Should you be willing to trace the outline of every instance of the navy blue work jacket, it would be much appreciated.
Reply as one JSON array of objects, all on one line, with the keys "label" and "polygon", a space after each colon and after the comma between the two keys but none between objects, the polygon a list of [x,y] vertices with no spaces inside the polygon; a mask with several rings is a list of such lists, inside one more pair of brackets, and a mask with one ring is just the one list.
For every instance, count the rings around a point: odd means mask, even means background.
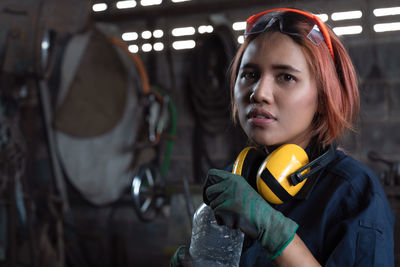
[{"label": "navy blue work jacket", "polygon": [[[317,260],[323,266],[360,266],[364,267],[373,266],[385,267],[394,265],[394,242],[393,238],[394,224],[394,217],[384,192],[378,180],[372,171],[351,157],[337,150],[335,160],[329,165],[315,178],[313,188],[301,199],[292,199],[280,205],[274,205],[274,207],[288,217],[297,222],[299,226],[297,233]],[[241,258],[240,266],[275,266],[267,258],[265,251],[257,242],[245,237]]]}]

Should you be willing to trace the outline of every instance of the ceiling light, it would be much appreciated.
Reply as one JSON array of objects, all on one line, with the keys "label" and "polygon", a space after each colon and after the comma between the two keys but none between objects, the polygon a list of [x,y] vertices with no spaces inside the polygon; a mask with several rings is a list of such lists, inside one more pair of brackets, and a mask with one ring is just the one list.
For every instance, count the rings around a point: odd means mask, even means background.
[{"label": "ceiling light", "polygon": [[161,29],[156,29],[158,30],[154,30],[153,33],[153,37],[155,38],[159,38],[163,37],[164,33]]},{"label": "ceiling light", "polygon": [[147,43],[143,44],[141,48],[142,48],[142,51],[146,52],[150,52],[152,49],[152,45],[150,43]]},{"label": "ceiling light", "polygon": [[338,12],[332,13],[331,17],[333,21],[345,20],[356,19],[361,18],[362,16],[362,12],[359,10],[354,11]]},{"label": "ceiling light", "polygon": [[194,40],[186,40],[182,41],[176,41],[172,43],[173,48],[177,50],[187,49],[191,49],[195,47],[196,44]]},{"label": "ceiling light", "polygon": [[138,38],[138,34],[135,32],[126,32],[122,34],[122,39],[125,41],[130,41],[137,40]]},{"label": "ceiling light", "polygon": [[183,27],[179,28],[174,28],[172,31],[172,35],[175,36],[184,36],[191,35],[195,34],[195,28],[193,27]]},{"label": "ceiling light", "polygon": [[328,15],[326,14],[316,14],[315,16],[319,17],[323,22],[329,21],[328,20]]},{"label": "ceiling light", "polygon": [[337,27],[333,28],[333,32],[334,31],[336,35],[347,35],[360,34],[362,31],[362,26],[358,25],[354,25],[356,26],[351,26]]},{"label": "ceiling light", "polygon": [[213,26],[211,25],[207,25],[206,28],[206,32],[208,33],[212,33],[213,31]]},{"label": "ceiling light", "polygon": [[137,53],[139,51],[139,47],[136,45],[130,45],[129,44],[128,49],[131,53]]},{"label": "ceiling light", "polygon": [[202,25],[198,27],[198,32],[201,34],[203,34],[207,32],[206,29],[207,31],[207,26],[206,25]]},{"label": "ceiling light", "polygon": [[153,49],[156,51],[162,51],[164,48],[164,44],[160,42],[156,42],[155,44],[154,42]]},{"label": "ceiling light", "polygon": [[144,39],[150,39],[152,35],[152,33],[151,32],[147,30],[148,31],[144,31],[141,33],[141,37]]},{"label": "ceiling light", "polygon": [[375,32],[380,32],[395,31],[399,31],[400,29],[400,22],[395,22],[391,23],[387,23],[375,24],[373,27]]},{"label": "ceiling light", "polygon": [[395,15],[399,15],[400,13],[400,7],[392,7],[388,8],[382,8],[374,9],[373,12],[376,17],[386,16]]},{"label": "ceiling light", "polygon": [[97,3],[93,5],[92,8],[92,9],[94,12],[98,12],[105,11],[107,8],[108,7],[106,3]]},{"label": "ceiling light", "polygon": [[236,22],[232,24],[232,26],[233,30],[237,31],[241,31],[246,29],[246,22],[244,21],[240,21],[242,22]]},{"label": "ceiling light", "polygon": [[209,33],[213,32],[213,26],[209,25],[202,25],[198,27],[198,31],[200,34]]},{"label": "ceiling light", "polygon": [[162,3],[162,0],[141,0],[141,2],[140,2],[142,6],[146,6],[159,5]]},{"label": "ceiling light", "polygon": [[135,0],[127,0],[123,1],[119,1],[116,3],[116,7],[119,9],[123,9],[132,8],[136,7],[137,4]]}]

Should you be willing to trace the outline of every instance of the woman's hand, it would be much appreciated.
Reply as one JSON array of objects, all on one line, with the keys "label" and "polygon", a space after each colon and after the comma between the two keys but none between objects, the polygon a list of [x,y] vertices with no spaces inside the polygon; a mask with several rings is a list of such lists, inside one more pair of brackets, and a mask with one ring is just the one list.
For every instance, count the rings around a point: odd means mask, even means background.
[{"label": "woman's hand", "polygon": [[211,169],[208,173],[203,196],[204,202],[212,207],[215,216],[219,224],[224,224],[231,228],[239,228],[245,233],[251,237],[258,240],[261,245],[265,248],[271,260],[282,254],[282,252],[294,238],[298,225],[293,221],[271,207],[247,182],[243,177],[226,171]]}]

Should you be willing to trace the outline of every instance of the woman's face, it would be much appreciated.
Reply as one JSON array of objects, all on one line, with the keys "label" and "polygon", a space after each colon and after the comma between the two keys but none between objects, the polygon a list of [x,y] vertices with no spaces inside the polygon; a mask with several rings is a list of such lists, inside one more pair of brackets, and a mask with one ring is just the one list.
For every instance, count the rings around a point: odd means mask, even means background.
[{"label": "woman's face", "polygon": [[312,136],[312,121],[317,110],[318,98],[316,83],[311,73],[304,54],[299,45],[294,42],[291,38],[278,32],[261,34],[249,44],[243,55],[234,89],[234,96],[237,107],[240,124],[249,138],[257,144],[268,148],[274,146],[289,143],[296,144],[304,148],[307,146]]}]

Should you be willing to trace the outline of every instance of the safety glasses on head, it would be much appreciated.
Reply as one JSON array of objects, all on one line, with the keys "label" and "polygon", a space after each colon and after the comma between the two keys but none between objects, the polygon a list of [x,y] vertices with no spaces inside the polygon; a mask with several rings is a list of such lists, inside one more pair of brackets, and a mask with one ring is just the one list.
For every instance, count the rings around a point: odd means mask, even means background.
[{"label": "safety glasses on head", "polygon": [[264,32],[276,23],[279,23],[279,28],[280,32],[291,35],[300,35],[292,31],[277,17],[272,16],[272,18],[270,13],[277,12],[293,12],[304,16],[312,20],[315,24],[311,30],[307,35],[308,39],[318,46],[324,39],[326,44],[333,59],[334,59],[334,54],[331,39],[327,27],[320,18],[310,13],[301,10],[289,8],[278,8],[261,12],[257,14],[253,15],[246,20],[246,29],[244,35],[246,37],[250,35]]}]

